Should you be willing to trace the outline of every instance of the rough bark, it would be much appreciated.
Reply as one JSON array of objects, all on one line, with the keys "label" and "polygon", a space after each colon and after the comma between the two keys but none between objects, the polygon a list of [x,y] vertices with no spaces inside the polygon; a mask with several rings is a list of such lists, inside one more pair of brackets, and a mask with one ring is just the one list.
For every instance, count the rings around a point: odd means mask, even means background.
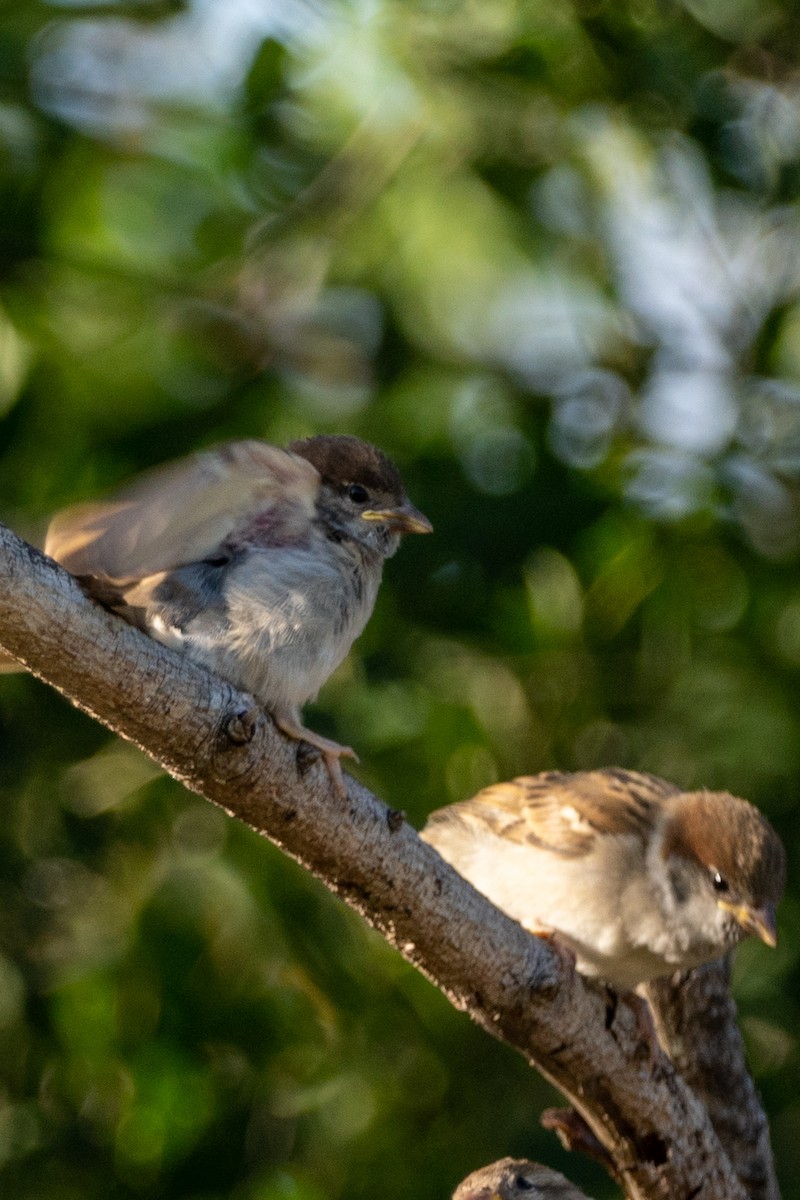
[{"label": "rough bark", "polygon": [[53,562],[0,526],[0,645],[80,707],[141,748],[187,786],[273,840],[344,899],[481,1026],[517,1049],[570,1100],[607,1152],[630,1200],[748,1200],[700,1102],[664,1054],[643,1041],[635,1014],[627,1004],[610,1006],[607,993],[576,975],[551,945],[528,934],[484,899],[429,848],[403,820],[357,782],[349,779],[347,801],[335,797],[324,769],[283,738],[250,697],[156,643],[85,599],[77,583]]},{"label": "rough bark", "polygon": [[746,1064],[743,1041],[736,1019],[736,1006],[730,994],[730,960],[710,963],[694,971],[655,981],[648,986],[647,993],[660,1039],[683,1077],[706,1108],[715,1130],[751,1200],[780,1200],[770,1141],[768,1123]]}]

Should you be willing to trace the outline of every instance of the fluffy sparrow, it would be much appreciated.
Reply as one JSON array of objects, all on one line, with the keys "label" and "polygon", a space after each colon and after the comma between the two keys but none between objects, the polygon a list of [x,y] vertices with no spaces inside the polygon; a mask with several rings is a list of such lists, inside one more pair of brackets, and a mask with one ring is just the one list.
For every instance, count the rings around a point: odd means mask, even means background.
[{"label": "fluffy sparrow", "polygon": [[310,743],[321,752],[338,792],[345,793],[339,758],[354,751],[309,731],[301,724],[300,711],[345,657],[372,613],[385,560],[396,552],[402,534],[431,532],[431,522],[409,502],[398,469],[379,449],[351,436],[316,436],[281,449],[256,440],[230,443],[149,472],[106,502],[70,508],[53,518],[44,550],[82,580],[87,592],[161,643],[183,652],[253,695],[270,710],[278,727],[290,737]]},{"label": "fluffy sparrow", "polygon": [[535,933],[552,933],[575,954],[577,969],[624,992],[645,981],[719,957],[750,933],[776,946],[776,909],[785,885],[785,854],[780,840],[766,819],[750,804],[725,792],[685,792],[654,776],[618,769],[571,773],[550,772],[488,787],[471,799],[433,812],[421,836],[492,902]]},{"label": "fluffy sparrow", "polygon": [[559,1173],[537,1163],[509,1158],[504,1158],[469,1175],[458,1187],[451,1200],[586,1200],[586,1196]]}]

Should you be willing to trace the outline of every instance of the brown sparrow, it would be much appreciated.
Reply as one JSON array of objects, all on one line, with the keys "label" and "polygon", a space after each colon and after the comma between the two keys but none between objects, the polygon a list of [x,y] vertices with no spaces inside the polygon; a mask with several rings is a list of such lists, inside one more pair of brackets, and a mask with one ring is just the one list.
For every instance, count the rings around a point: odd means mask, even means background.
[{"label": "brown sparrow", "polygon": [[44,550],[78,577],[91,595],[160,642],[182,652],[253,695],[270,710],[278,727],[288,736],[308,743],[320,750],[338,792],[345,793],[339,758],[354,751],[309,731],[301,724],[300,711],[345,657],[373,611],[384,561],[397,551],[401,534],[431,532],[431,522],[409,502],[398,469],[379,449],[352,436],[318,436],[295,442],[284,450],[256,440],[233,442],[149,472],[107,501],[69,508],[52,519]]},{"label": "brown sparrow", "polygon": [[574,953],[578,972],[600,978],[621,992],[642,982],[719,957],[750,933],[776,946],[776,910],[785,882],[785,854],[779,838],[765,818],[750,804],[725,792],[686,792],[654,776],[615,768],[577,773],[550,772],[488,787],[470,799],[432,813],[421,836],[498,907],[535,933],[553,934]]},{"label": "brown sparrow", "polygon": [[584,1194],[559,1173],[540,1164],[529,1161],[504,1158],[469,1175],[457,1188],[451,1200],[587,1200]]}]

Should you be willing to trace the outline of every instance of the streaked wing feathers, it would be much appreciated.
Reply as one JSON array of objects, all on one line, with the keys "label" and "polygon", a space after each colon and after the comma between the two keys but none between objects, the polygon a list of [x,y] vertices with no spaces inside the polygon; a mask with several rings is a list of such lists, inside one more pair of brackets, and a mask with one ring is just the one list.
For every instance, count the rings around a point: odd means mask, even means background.
[{"label": "streaked wing feathers", "polygon": [[257,516],[260,520],[280,505],[279,518],[282,528],[300,527],[312,518],[321,477],[305,458],[255,439],[230,443],[153,470],[107,502],[74,506],[52,519],[44,550],[74,574],[94,576],[122,583],[210,557],[235,530]]},{"label": "streaked wing feathers", "polygon": [[675,786],[653,776],[615,768],[573,773],[552,772],[522,777],[486,788],[471,799],[431,813],[427,828],[458,820],[472,826],[479,824],[510,841],[538,845],[564,857],[580,857],[589,851],[596,833],[645,837],[652,820],[652,808],[680,791]]}]

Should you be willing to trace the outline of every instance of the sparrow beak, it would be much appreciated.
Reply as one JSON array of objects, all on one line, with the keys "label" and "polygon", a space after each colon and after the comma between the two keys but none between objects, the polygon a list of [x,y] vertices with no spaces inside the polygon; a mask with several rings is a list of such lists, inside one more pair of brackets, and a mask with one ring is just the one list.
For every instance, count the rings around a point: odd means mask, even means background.
[{"label": "sparrow beak", "polygon": [[430,533],[434,530],[432,524],[424,514],[408,501],[395,508],[382,510],[365,510],[361,515],[363,519],[370,521],[382,521],[390,525],[392,529],[402,533]]},{"label": "sparrow beak", "polygon": [[757,937],[770,947],[774,949],[777,945],[777,933],[775,905],[769,900],[760,908],[718,900],[719,906],[732,914],[734,918],[744,931]]}]

